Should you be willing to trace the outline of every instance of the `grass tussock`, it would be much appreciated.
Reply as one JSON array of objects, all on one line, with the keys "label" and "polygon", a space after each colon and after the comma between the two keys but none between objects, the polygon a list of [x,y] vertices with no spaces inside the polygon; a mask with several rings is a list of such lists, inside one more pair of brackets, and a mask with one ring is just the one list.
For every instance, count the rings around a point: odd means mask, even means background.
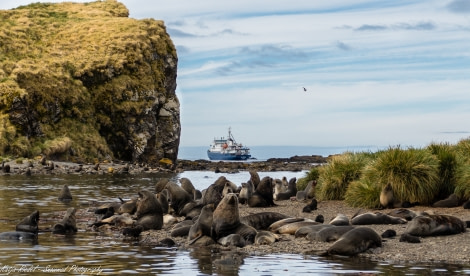
[{"label": "grass tussock", "polygon": [[364,177],[358,180],[351,182],[345,194],[345,200],[349,205],[354,207],[371,208],[376,208],[380,207],[380,203],[379,198],[381,190],[380,186],[372,179]]},{"label": "grass tussock", "polygon": [[435,200],[439,200],[447,198],[450,194],[454,193],[455,188],[455,184],[456,172],[460,164],[459,156],[456,151],[454,147],[448,143],[440,143],[442,144],[431,143],[427,148],[432,154],[436,156],[439,161],[438,189]]},{"label": "grass tussock", "polygon": [[307,172],[306,172],[305,176],[299,179],[296,184],[297,188],[297,190],[301,191],[305,190],[306,187],[310,181],[314,180],[318,180],[320,174],[318,166],[314,166]]},{"label": "grass tussock", "polygon": [[439,190],[438,180],[439,182],[439,163],[437,158],[429,150],[412,148],[406,149],[402,149],[398,146],[381,152],[375,161],[370,164],[367,177],[373,179],[377,179],[377,183],[381,189],[389,182],[392,187],[395,199],[399,201],[419,202],[422,204],[430,204]]},{"label": "grass tussock", "polygon": [[61,155],[67,153],[70,149],[72,145],[72,141],[70,138],[66,137],[62,137],[46,141],[44,144],[45,148],[42,152],[48,157]]},{"label": "grass tussock", "polygon": [[320,200],[341,200],[343,199],[349,183],[360,178],[363,167],[366,165],[369,159],[369,155],[365,153],[352,153],[348,152],[341,155],[332,156],[330,161],[319,169],[320,174],[319,177],[319,182],[317,185],[318,196]]}]

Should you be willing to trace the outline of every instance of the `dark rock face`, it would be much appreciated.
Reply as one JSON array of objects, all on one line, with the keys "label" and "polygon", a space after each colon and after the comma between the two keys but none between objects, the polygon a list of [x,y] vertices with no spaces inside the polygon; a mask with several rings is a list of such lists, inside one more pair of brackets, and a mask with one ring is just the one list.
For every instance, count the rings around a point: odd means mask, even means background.
[{"label": "dark rock face", "polygon": [[0,155],[9,155],[33,157],[41,153],[51,159],[76,162],[92,162],[113,158],[127,161],[151,164],[158,164],[164,157],[176,164],[181,130],[179,101],[175,93],[178,60],[175,48],[162,21],[151,19],[136,20],[128,17],[129,12],[123,4],[113,1],[97,1],[89,3],[37,3],[6,11],[0,11],[1,18],[0,27],[6,33],[12,32],[11,26],[17,26],[14,32],[30,34],[17,37],[0,35],[0,51],[4,57],[0,62],[0,132],[6,133],[0,140]]}]

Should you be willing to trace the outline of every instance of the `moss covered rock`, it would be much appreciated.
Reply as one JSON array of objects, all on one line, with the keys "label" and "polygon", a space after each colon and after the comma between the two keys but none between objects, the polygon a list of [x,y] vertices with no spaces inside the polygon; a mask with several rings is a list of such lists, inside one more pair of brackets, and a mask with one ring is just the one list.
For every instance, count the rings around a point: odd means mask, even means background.
[{"label": "moss covered rock", "polygon": [[124,4],[109,0],[86,3],[36,3],[10,10],[0,10],[0,155],[31,157],[43,154],[51,158],[79,162],[114,158],[136,162],[155,163],[164,158],[176,161],[180,137],[180,119],[179,102],[176,96],[177,53],[162,21],[151,19],[136,20],[128,17],[129,13]]}]

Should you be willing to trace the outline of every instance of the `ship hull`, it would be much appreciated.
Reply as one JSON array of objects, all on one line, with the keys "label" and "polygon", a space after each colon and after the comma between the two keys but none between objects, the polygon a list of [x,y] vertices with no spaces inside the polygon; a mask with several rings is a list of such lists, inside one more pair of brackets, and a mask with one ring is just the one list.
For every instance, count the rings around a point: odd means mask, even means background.
[{"label": "ship hull", "polygon": [[212,152],[208,151],[207,153],[210,160],[246,160],[250,158],[252,156],[249,154],[236,154],[224,153]]}]

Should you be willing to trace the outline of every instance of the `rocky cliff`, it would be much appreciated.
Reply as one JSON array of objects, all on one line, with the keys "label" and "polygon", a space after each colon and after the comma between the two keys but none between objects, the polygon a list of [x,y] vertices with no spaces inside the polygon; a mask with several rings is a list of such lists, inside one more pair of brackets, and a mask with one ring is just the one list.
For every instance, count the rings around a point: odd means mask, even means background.
[{"label": "rocky cliff", "polygon": [[29,157],[44,155],[54,159],[78,162],[94,162],[113,158],[135,162],[156,163],[165,158],[176,161],[180,137],[180,119],[179,102],[176,96],[177,56],[175,48],[162,21],[150,19],[137,20],[128,17],[129,13],[125,5],[113,0],[84,3],[37,3],[12,9],[0,11],[0,156]]}]

